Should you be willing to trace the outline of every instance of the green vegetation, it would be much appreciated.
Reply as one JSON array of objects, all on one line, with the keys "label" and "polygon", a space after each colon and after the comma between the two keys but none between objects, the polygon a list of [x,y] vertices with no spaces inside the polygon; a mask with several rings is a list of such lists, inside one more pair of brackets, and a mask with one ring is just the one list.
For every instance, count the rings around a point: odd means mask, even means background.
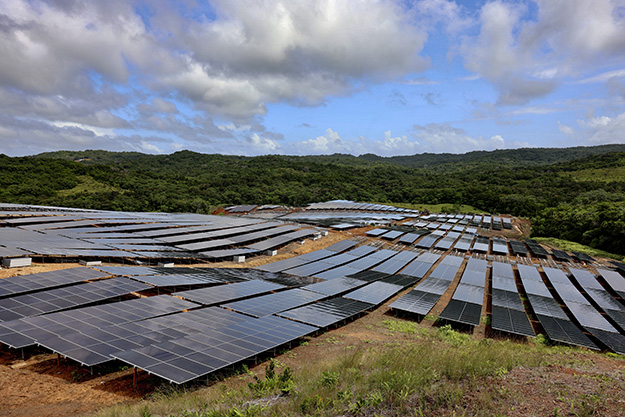
[{"label": "green vegetation", "polygon": [[391,203],[391,205],[402,208],[414,209],[422,211],[428,211],[434,213],[450,213],[454,214],[463,213],[483,213],[487,211],[485,211],[466,204],[449,203],[433,204],[419,204],[397,203]]},{"label": "green vegetation", "polygon": [[109,193],[112,192],[119,191],[118,189],[110,185],[99,182],[87,175],[82,175],[75,177],[79,182],[75,187],[71,189],[67,189],[59,190],[57,194],[62,197],[66,197],[74,195],[87,194]]},{"label": "green vegetation", "polygon": [[[548,347],[541,343],[524,343],[486,339],[478,341],[468,335],[454,331],[448,326],[429,329],[403,320],[392,319],[384,321],[381,328],[400,333],[393,342],[371,344],[367,342],[333,355],[325,355],[322,362],[301,364],[301,368],[295,371],[273,359],[265,366],[264,379],[250,371],[207,387],[189,392],[184,389],[178,389],[153,396],[150,400],[131,405],[119,405],[99,412],[100,417],[151,415],[211,417],[246,416],[324,416],[347,415],[351,416],[462,415],[505,415],[506,400],[511,394],[499,384],[514,368],[537,369],[555,365],[575,366],[576,359],[571,355],[579,349],[564,347]],[[598,389],[596,393],[564,396],[562,402],[578,413],[599,408],[598,402],[606,400]]]},{"label": "green vegetation", "polygon": [[553,238],[537,237],[535,238],[538,242],[546,244],[565,251],[572,251],[585,253],[591,256],[596,257],[610,258],[618,260],[624,260],[623,256],[605,251],[593,248],[582,244],[561,239]]},{"label": "green vegetation", "polygon": [[385,158],[369,155],[360,156],[340,155],[295,157],[274,155],[255,157],[208,155],[185,151],[167,155],[146,155],[138,153],[117,153],[102,151],[58,152],[14,159],[0,154],[0,202],[51,205],[113,210],[209,213],[215,206],[237,204],[281,204],[299,206],[313,202],[341,199],[427,208],[431,211],[504,213],[532,219],[533,236],[554,237],[625,255],[625,144],[561,149],[526,149],[468,153],[463,155],[431,154]]}]

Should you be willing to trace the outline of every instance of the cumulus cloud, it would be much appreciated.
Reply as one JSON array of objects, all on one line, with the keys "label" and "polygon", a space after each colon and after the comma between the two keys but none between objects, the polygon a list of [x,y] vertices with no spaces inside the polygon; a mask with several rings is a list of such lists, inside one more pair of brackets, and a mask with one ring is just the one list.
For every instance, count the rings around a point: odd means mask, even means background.
[{"label": "cumulus cloud", "polygon": [[595,145],[617,143],[625,143],[625,137],[622,132],[625,132],[625,113],[621,113],[612,117],[604,115],[600,116],[593,116],[583,119],[578,119],[576,127],[565,125],[560,123],[558,126],[560,131],[566,135],[570,139],[582,145]]},{"label": "cumulus cloud", "polygon": [[217,17],[213,20],[204,19],[189,26],[186,30],[176,29],[185,52],[184,70],[161,78],[162,86],[171,86],[210,112],[240,118],[265,114],[267,103],[285,101],[301,105],[314,105],[323,102],[328,96],[344,94],[352,90],[361,79],[390,80],[409,72],[424,70],[429,62],[419,55],[426,39],[426,34],[410,23],[401,7],[389,1],[338,2],[331,0],[292,2],[240,0],[218,0],[212,3]]},{"label": "cumulus cloud", "polygon": [[[321,154],[344,153],[355,155],[360,155],[366,153],[373,153],[380,156],[411,155],[424,152],[441,153],[462,153],[478,149],[483,150],[502,149],[508,147],[501,135],[495,135],[489,138],[477,137],[472,136],[462,129],[456,128],[446,124],[432,123],[424,126],[415,125],[410,135],[394,136],[390,130],[385,132],[381,138],[370,138],[362,136],[343,140],[337,131],[328,128],[325,134],[312,139],[299,142],[283,148],[286,154]],[[527,144],[514,143],[513,146],[522,146]]]},{"label": "cumulus cloud", "polygon": [[487,150],[504,149],[506,145],[502,136],[496,135],[489,138],[478,137],[474,137],[468,134],[464,129],[456,128],[448,124],[431,123],[426,125],[414,125],[414,136],[421,144],[421,150],[424,152],[437,152],[462,153],[474,150]]},{"label": "cumulus cloud", "polygon": [[[524,3],[488,2],[480,10],[479,35],[465,38],[460,50],[465,60],[466,68],[491,81],[500,92],[499,105],[520,105],[549,94],[568,77],[577,77],[591,71],[621,63],[625,57],[625,22],[622,11],[625,3],[621,0],[534,0],[537,11],[535,17],[531,15],[529,7]],[[599,81],[592,78],[584,82]],[[618,70],[611,75],[619,75]]]}]

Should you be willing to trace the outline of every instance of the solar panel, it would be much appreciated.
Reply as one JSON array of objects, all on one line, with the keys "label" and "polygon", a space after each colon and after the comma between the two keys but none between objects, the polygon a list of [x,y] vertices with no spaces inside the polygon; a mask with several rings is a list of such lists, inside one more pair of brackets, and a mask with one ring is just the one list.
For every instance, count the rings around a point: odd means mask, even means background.
[{"label": "solar panel", "polygon": [[465,233],[460,238],[453,247],[454,249],[465,252],[469,250],[471,247],[476,237],[473,234]]},{"label": "solar panel", "polygon": [[377,281],[368,284],[360,288],[345,294],[344,297],[376,305],[380,304],[396,294],[403,289],[403,286],[381,281]]},{"label": "solar panel", "polygon": [[570,344],[586,347],[597,350],[598,348],[574,323],[570,321],[558,303],[554,300],[535,267],[526,265],[518,264],[518,270],[530,304],[542,326],[550,339],[560,342]]},{"label": "solar panel", "polygon": [[[625,354],[625,336],[621,335],[617,329],[604,317],[590,303],[577,289],[562,270],[548,267],[543,268],[553,287],[578,322],[590,333],[615,352]],[[607,332],[611,337],[605,337]]]},{"label": "solar panel", "polygon": [[439,316],[440,318],[465,324],[476,326],[480,325],[480,318],[484,293],[484,286],[486,275],[487,262],[484,260],[471,258],[468,262],[465,270],[462,275],[459,283],[449,303]]},{"label": "solar panel", "polygon": [[477,236],[477,238],[473,246],[473,250],[479,252],[483,252],[485,253],[489,251],[489,246],[490,238],[485,236]]},{"label": "solar panel", "polygon": [[529,254],[528,249],[523,242],[515,240],[510,240],[510,244],[512,251],[513,255],[519,255],[526,256]]},{"label": "solar panel", "polygon": [[394,256],[373,268],[374,271],[390,274],[394,274],[403,268],[409,263],[415,259],[419,254],[415,252],[409,251],[404,251]]},{"label": "solar panel", "polygon": [[272,238],[266,240],[258,243],[247,246],[250,248],[260,251],[268,250],[276,248],[303,238],[312,236],[318,233],[318,230],[308,229],[303,229]]},{"label": "solar panel", "polygon": [[14,257],[18,257],[31,255],[31,253],[27,251],[15,248],[14,247],[0,246],[0,258]]},{"label": "solar panel", "polygon": [[572,251],[573,257],[583,262],[594,262],[595,260],[594,258],[589,255],[585,253]]},{"label": "solar panel", "polygon": [[8,298],[0,299],[0,321],[4,322],[20,318],[38,315],[67,309],[128,294],[145,290],[153,287],[124,278],[112,278],[88,283],[82,283],[66,287],[53,289],[46,291],[20,295]]},{"label": "solar panel", "polygon": [[130,276],[131,279],[158,287],[186,286],[197,285],[219,284],[224,283],[231,283],[244,281],[243,279],[232,276],[222,276],[210,274],[195,273],[189,273],[187,274],[148,275],[142,276]]},{"label": "solar panel", "polygon": [[399,274],[388,276],[380,279],[381,282],[385,282],[391,284],[398,285],[404,287],[408,287],[414,285],[422,278],[413,276]]},{"label": "solar panel", "polygon": [[[316,331],[316,327],[310,326],[273,316],[268,316],[257,319],[248,318],[230,322],[226,325],[216,327],[208,331],[195,333],[189,336],[115,354],[112,356],[173,382],[180,384],[205,375],[246,359],[251,358],[263,352],[292,341]],[[204,318],[203,322],[223,323],[222,318],[212,320]]]},{"label": "solar panel", "polygon": [[254,280],[237,283],[178,292],[172,294],[207,306],[219,304],[244,298],[255,295],[263,294],[285,288],[284,286],[277,284],[259,280]]},{"label": "solar panel", "polygon": [[65,340],[76,331],[91,337],[103,328],[109,326],[122,324],[197,307],[197,304],[166,295],[157,296],[137,299],[70,310],[14,320],[0,324],[0,341],[10,347],[15,348],[20,348],[39,343],[48,339],[61,338]]},{"label": "solar panel", "polygon": [[73,268],[27,275],[4,278],[0,282],[0,297],[20,294],[63,286],[80,282],[103,278],[109,276],[109,274],[100,272],[89,268],[81,267]]},{"label": "solar panel", "polygon": [[[223,239],[238,235],[255,232],[266,229],[270,229],[281,225],[281,223],[273,222],[265,222],[262,223],[212,230],[206,232],[192,233],[181,235],[167,236],[158,238],[158,240],[175,245],[183,249],[193,251],[205,249],[207,241],[209,242],[214,239]],[[196,242],[194,243],[184,243],[186,242]]]},{"label": "solar panel", "polygon": [[388,229],[378,228],[377,229],[373,229],[369,231],[366,232],[367,237],[368,236],[377,237],[382,235],[388,232]]},{"label": "solar panel", "polygon": [[625,279],[619,272],[602,268],[597,268],[597,271],[600,275],[606,282],[611,289],[615,292],[623,299],[625,299]]},{"label": "solar panel", "polygon": [[257,267],[258,269],[273,272],[279,272],[299,266],[337,254],[337,252],[326,249],[323,249],[301,255],[291,258],[271,263]]},{"label": "solar panel", "polygon": [[405,234],[406,233],[402,231],[392,230],[380,236],[381,238],[389,240],[393,240]]},{"label": "solar panel", "polygon": [[367,284],[367,282],[352,278],[343,277],[345,278],[338,278],[314,284],[305,287],[306,290],[313,291],[321,294],[328,295],[337,295],[354,289],[363,286]]},{"label": "solar panel", "polygon": [[500,254],[507,255],[508,253],[508,248],[506,240],[502,238],[494,237],[493,236],[492,242],[493,241],[492,251],[496,254]]},{"label": "solar panel", "polygon": [[285,270],[283,271],[289,274],[301,276],[316,276],[321,272],[353,261],[377,250],[376,248],[368,246],[362,246],[348,252],[337,254],[308,264]]},{"label": "solar panel", "polygon": [[358,244],[358,242],[350,240],[345,240],[338,242],[326,248],[326,250],[327,250],[339,253],[352,248]]},{"label": "solar panel", "polygon": [[338,297],[325,300],[301,307],[289,310],[278,314],[279,316],[287,318],[307,324],[323,328],[336,324],[360,314],[374,307],[373,304],[341,297]]},{"label": "solar panel", "polygon": [[493,262],[492,267],[492,307],[491,326],[493,329],[526,336],[534,337],[535,333],[526,314],[520,297],[518,293],[512,267],[510,264],[499,262]]},{"label": "solar panel", "polygon": [[390,306],[392,310],[407,312],[423,316],[427,315],[434,306],[449,287],[461,265],[463,258],[449,255],[442,259],[438,266],[434,269],[428,277],[422,281],[410,292],[394,302]]},{"label": "solar panel", "polygon": [[551,252],[554,259],[563,262],[567,262],[572,260],[572,257],[564,251],[558,250],[553,249]]},{"label": "solar panel", "polygon": [[425,252],[417,257],[417,258],[403,269],[401,273],[410,276],[414,276],[420,278],[424,277],[431,267],[435,263],[439,260],[440,256],[435,254]]},{"label": "solar panel", "polygon": [[549,252],[544,249],[539,243],[534,240],[530,239],[526,239],[525,242],[531,253],[532,253],[537,257],[545,257],[549,255]]},{"label": "solar panel", "polygon": [[589,297],[618,325],[621,331],[625,331],[625,306],[617,301],[597,280],[594,275],[587,270],[584,269],[570,268],[570,271],[577,282],[584,290]]},{"label": "solar panel", "polygon": [[267,316],[276,313],[304,305],[325,298],[325,295],[302,289],[291,289],[275,293],[269,294],[227,304],[223,304],[222,307],[252,316],[257,317]]}]

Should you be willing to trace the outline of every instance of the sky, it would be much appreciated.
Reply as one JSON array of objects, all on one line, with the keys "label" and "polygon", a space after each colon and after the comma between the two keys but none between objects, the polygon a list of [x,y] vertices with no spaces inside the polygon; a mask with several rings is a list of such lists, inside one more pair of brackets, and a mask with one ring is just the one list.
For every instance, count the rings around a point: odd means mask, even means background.
[{"label": "sky", "polygon": [[625,0],[537,0],[515,1],[387,0],[154,0],[147,1],[95,0],[0,0],[0,153],[15,157],[50,151],[96,149],[166,154],[186,149],[198,152],[244,155],[284,154],[295,155],[346,153],[356,155],[371,153],[383,156],[536,147],[561,147],[625,143]]}]

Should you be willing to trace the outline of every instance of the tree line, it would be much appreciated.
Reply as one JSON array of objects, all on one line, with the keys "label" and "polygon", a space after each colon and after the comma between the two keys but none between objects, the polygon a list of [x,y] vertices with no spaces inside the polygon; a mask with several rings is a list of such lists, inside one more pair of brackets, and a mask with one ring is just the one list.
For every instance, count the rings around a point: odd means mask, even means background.
[{"label": "tree line", "polygon": [[208,213],[215,205],[252,204],[278,204],[300,206],[315,202],[336,199],[384,203],[438,204],[468,204],[486,212],[528,217],[532,220],[534,234],[571,240],[625,255],[625,145],[610,145],[605,147],[479,152],[448,157],[428,154],[409,157],[382,158],[369,155],[360,156],[338,155],[299,157],[274,155],[254,157],[210,155],[184,151],[168,155],[152,155],[98,151],[62,152],[15,158],[0,155],[0,202],[49,205],[110,210]]}]

